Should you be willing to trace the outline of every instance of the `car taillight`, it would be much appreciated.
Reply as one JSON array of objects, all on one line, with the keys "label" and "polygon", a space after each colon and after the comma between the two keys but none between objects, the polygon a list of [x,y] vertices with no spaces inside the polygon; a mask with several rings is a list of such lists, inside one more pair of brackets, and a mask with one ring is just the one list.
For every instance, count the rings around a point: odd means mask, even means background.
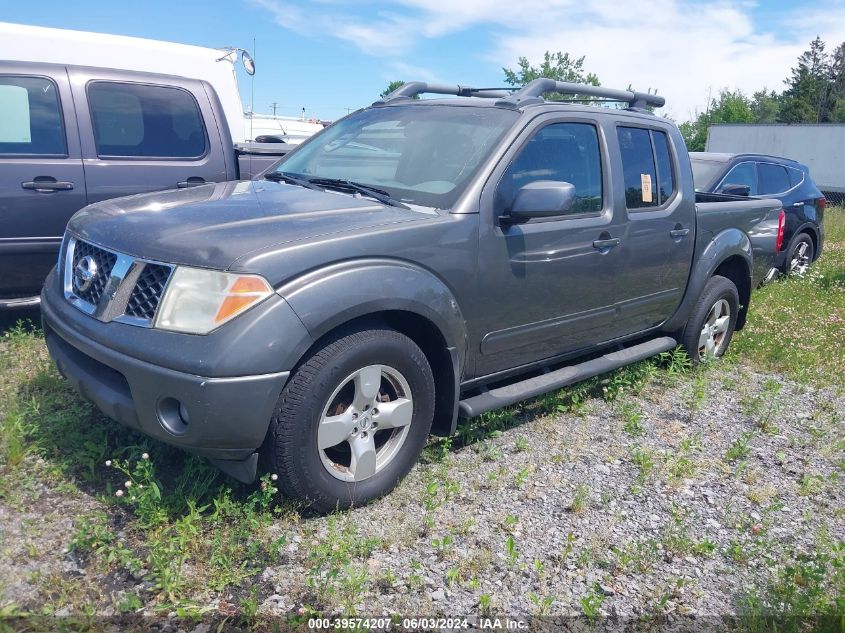
[{"label": "car taillight", "polygon": [[778,228],[775,249],[778,254],[781,250],[783,244],[785,225],[785,212],[782,208],[779,214],[778,224]]},{"label": "car taillight", "polygon": [[820,198],[818,202],[818,210],[820,211],[824,211],[826,207],[826,198]]}]

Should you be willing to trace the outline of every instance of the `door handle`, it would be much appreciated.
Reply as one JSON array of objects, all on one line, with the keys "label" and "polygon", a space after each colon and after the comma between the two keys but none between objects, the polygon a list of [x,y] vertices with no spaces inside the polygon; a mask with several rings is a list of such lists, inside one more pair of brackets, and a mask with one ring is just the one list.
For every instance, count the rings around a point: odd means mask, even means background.
[{"label": "door handle", "polygon": [[689,228],[682,228],[670,230],[670,236],[674,239],[682,238],[689,234],[690,230]]},{"label": "door handle", "polygon": [[50,192],[68,190],[72,190],[74,187],[74,182],[58,181],[52,178],[48,179],[43,179],[36,178],[34,181],[22,182],[21,185],[23,189],[32,190],[39,192]]},{"label": "door handle", "polygon": [[203,185],[207,183],[204,178],[200,177],[190,177],[185,181],[177,182],[177,188],[185,188]]},{"label": "door handle", "polygon": [[607,239],[601,239],[592,241],[593,247],[600,250],[613,248],[621,243],[620,238],[611,238]]}]

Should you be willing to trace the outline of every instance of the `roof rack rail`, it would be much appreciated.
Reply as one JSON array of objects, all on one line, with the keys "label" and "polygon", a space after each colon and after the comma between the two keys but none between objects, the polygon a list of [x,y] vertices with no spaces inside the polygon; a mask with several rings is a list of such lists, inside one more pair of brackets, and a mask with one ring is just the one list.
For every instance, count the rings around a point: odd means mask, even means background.
[{"label": "roof rack rail", "polygon": [[530,82],[517,91],[501,99],[497,104],[509,107],[518,107],[544,102],[542,94],[554,92],[564,94],[589,95],[626,103],[632,109],[642,109],[648,106],[661,107],[665,104],[665,98],[658,95],[591,85],[557,81],[549,78],[539,78]]},{"label": "roof rack rail", "polygon": [[412,81],[404,84],[383,98],[376,101],[373,105],[385,104],[394,101],[411,99],[425,93],[470,97],[501,98],[509,97],[516,88],[476,88],[468,86],[447,84],[440,84],[417,81]]}]

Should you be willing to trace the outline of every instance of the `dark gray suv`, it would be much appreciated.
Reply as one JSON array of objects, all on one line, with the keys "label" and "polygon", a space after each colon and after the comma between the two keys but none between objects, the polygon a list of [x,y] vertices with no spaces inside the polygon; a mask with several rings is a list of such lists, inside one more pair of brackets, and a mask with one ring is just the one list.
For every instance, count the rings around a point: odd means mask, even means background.
[{"label": "dark gray suv", "polygon": [[[58,265],[41,294],[47,346],[63,375],[110,417],[159,439],[205,456],[234,477],[251,482],[259,466],[278,475],[282,491],[323,511],[363,503],[391,490],[412,468],[430,433],[453,434],[459,416],[471,417],[683,345],[694,361],[720,356],[745,318],[751,291],[773,263],[755,254],[750,238],[774,240],[780,203],[768,200],[720,201],[697,204],[687,152],[676,126],[643,108],[664,103],[659,96],[540,80],[514,92],[411,83],[382,101],[342,119],[292,152],[264,181],[224,183],[100,202],[77,213],[69,224]],[[549,91],[625,100],[627,111],[543,101]],[[451,94],[462,98],[413,100],[422,91]]]}]

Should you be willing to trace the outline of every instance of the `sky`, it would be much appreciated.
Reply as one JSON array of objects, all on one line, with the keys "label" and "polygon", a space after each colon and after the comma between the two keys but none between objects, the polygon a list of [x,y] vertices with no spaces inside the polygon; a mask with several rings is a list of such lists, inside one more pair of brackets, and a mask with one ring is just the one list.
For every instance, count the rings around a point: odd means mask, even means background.
[{"label": "sky", "polygon": [[391,80],[420,80],[488,87],[504,86],[502,67],[515,68],[520,55],[538,63],[546,49],[586,57],[584,69],[596,73],[605,87],[657,90],[668,103],[659,113],[681,122],[705,109],[709,95],[717,95],[721,88],[740,89],[749,94],[764,87],[780,91],[798,57],[817,34],[832,48],[845,41],[845,0],[658,0],[633,2],[622,0],[324,0],[146,0],[142,3],[107,0],[40,0],[37,12],[21,0],[0,0],[0,21],[129,35],[211,47],[236,46],[255,50],[257,74],[251,79],[241,72],[239,79],[244,106],[269,114],[275,101],[277,114],[298,115],[304,107],[308,117],[331,120],[374,101]]}]

